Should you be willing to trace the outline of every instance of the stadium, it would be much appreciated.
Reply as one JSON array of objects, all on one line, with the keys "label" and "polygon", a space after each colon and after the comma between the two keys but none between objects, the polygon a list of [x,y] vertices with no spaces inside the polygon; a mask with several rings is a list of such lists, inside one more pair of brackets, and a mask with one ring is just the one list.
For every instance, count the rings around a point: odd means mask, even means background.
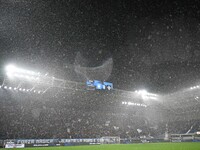
[{"label": "stadium", "polygon": [[111,150],[144,150],[148,149],[179,150],[198,150],[200,145],[200,64],[199,39],[200,23],[199,2],[184,1],[184,3],[154,0],[151,2],[139,1],[94,1],[52,0],[48,1],[0,0],[0,148],[38,150],[74,149]]}]

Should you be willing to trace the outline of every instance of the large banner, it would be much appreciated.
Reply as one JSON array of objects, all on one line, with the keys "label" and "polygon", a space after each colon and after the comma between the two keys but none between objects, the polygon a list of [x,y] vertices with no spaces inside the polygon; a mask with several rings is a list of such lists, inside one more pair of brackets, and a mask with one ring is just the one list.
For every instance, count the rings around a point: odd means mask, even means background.
[{"label": "large banner", "polygon": [[102,139],[100,138],[90,138],[86,139],[20,139],[12,140],[12,142],[19,144],[36,144],[34,145],[41,144],[58,144],[73,143],[98,143],[102,142]]},{"label": "large banner", "polygon": [[27,147],[38,147],[55,146],[66,146],[79,145],[104,144],[116,144],[120,142],[120,138],[118,137],[103,137],[101,138],[90,138],[72,139],[13,139],[5,140],[6,146],[8,148],[12,148],[14,147],[19,148],[24,146]]},{"label": "large banner", "polygon": [[25,146],[25,144],[17,144],[11,143],[7,143],[5,146],[5,148],[24,148]]}]

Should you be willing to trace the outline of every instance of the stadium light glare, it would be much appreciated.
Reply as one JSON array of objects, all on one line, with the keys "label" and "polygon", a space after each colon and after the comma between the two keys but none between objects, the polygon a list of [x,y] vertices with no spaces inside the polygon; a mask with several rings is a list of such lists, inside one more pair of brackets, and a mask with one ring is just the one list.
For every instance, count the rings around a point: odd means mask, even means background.
[{"label": "stadium light glare", "polygon": [[122,102],[123,105],[134,106],[148,107],[147,106],[147,105],[139,103],[129,102]]},{"label": "stadium light glare", "polygon": [[[9,65],[7,65],[5,71],[6,69],[6,73],[9,73],[7,72],[12,73],[17,73],[18,75],[15,75],[19,77],[18,74],[19,75],[27,75],[31,76],[29,75],[34,76],[40,76],[41,73],[39,72],[35,72],[33,71],[20,68],[17,67],[11,64]],[[26,76],[22,76],[20,77],[25,77]]]},{"label": "stadium light glare", "polygon": [[13,76],[12,72],[6,72],[6,74],[9,78],[13,78]]},{"label": "stadium light glare", "polygon": [[20,92],[22,89],[23,88],[19,88]]},{"label": "stadium light glare", "polygon": [[149,98],[155,100],[157,100],[159,98],[150,96]]},{"label": "stadium light glare", "polygon": [[16,73],[12,74],[16,77],[18,77],[18,74]]},{"label": "stadium light glare", "polygon": [[23,78],[25,76],[21,74],[18,74],[18,75],[19,78]]},{"label": "stadium light glare", "polygon": [[7,86],[4,86],[5,89],[7,89]]},{"label": "stadium light glare", "polygon": [[12,88],[13,87],[9,87],[10,91]]},{"label": "stadium light glare", "polygon": [[16,86],[14,89],[15,90],[17,90]]},{"label": "stadium light glare", "polygon": [[138,91],[137,92],[137,93],[143,95],[147,95],[149,93],[145,90],[140,90]]},{"label": "stadium light glare", "polygon": [[135,92],[141,96],[143,100],[149,100],[147,99],[157,100],[158,99],[158,95],[156,94],[150,93],[145,90],[136,90]]},{"label": "stadium light glare", "polygon": [[30,78],[27,74],[25,77],[26,79],[30,79]]},{"label": "stadium light glare", "polygon": [[9,72],[15,72],[16,71],[16,67],[13,65],[11,64],[6,66],[6,71]]}]

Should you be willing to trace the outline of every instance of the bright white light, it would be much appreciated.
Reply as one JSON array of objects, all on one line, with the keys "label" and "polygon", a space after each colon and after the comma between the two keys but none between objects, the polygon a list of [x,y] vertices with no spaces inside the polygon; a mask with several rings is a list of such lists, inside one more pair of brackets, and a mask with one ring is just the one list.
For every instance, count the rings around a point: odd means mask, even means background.
[{"label": "bright white light", "polygon": [[14,73],[14,76],[16,77],[20,76],[16,73]]},{"label": "bright white light", "polygon": [[38,91],[38,94],[42,93],[40,92],[42,91]]},{"label": "bright white light", "polygon": [[12,72],[6,72],[6,75],[10,78],[14,77],[13,76]]},{"label": "bright white light", "polygon": [[26,89],[23,89],[24,92]]},{"label": "bright white light", "polygon": [[26,79],[30,79],[30,78],[27,74],[25,77]]},{"label": "bright white light", "polygon": [[150,96],[149,98],[155,100],[157,100],[159,98]]},{"label": "bright white light", "polygon": [[28,92],[29,92],[29,89],[25,90]]},{"label": "bright white light", "polygon": [[15,72],[16,71],[16,67],[14,65],[10,64],[11,65],[6,66],[6,71],[9,72]]},{"label": "bright white light", "polygon": [[12,73],[17,73],[19,74],[14,76],[24,75],[22,76],[20,77],[25,77],[25,75],[39,76],[41,73],[39,72],[36,73],[36,72],[29,70],[18,68],[16,66],[12,65],[8,65],[7,67],[6,65],[6,72],[9,73],[7,72]]},{"label": "bright white light", "polygon": [[147,107],[147,105],[139,103],[127,102],[122,102],[122,104],[130,106],[134,106]]},{"label": "bright white light", "polygon": [[4,86],[5,89],[7,89],[7,86]]},{"label": "bright white light", "polygon": [[13,87],[9,87],[10,91],[12,88]]},{"label": "bright white light", "polygon": [[36,90],[34,90],[34,92],[35,94]]},{"label": "bright white light", "polygon": [[18,89],[21,91],[22,89],[23,88]]},{"label": "bright white light", "polygon": [[2,87],[1,85],[0,88]]},{"label": "bright white light", "polygon": [[22,78],[26,77],[24,75],[20,74],[19,73],[18,77]]},{"label": "bright white light", "polygon": [[191,90],[195,89],[200,88],[200,86],[198,85],[196,86],[190,87]]},{"label": "bright white light", "polygon": [[154,97],[159,96],[156,94],[148,93],[148,95]]},{"label": "bright white light", "polygon": [[137,92],[142,95],[146,95],[148,92],[145,90],[141,90]]},{"label": "bright white light", "polygon": [[14,89],[15,90],[17,90],[16,86]]},{"label": "bright white light", "polygon": [[158,99],[158,95],[157,94],[149,93],[145,90],[140,90],[138,91],[134,91],[138,94],[141,95],[142,99],[145,100],[149,99],[156,100]]}]

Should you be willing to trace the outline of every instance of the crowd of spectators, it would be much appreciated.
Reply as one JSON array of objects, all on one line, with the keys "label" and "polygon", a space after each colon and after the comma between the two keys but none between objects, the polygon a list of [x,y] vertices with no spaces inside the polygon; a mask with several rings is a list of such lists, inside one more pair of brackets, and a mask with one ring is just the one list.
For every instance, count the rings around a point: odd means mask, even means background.
[{"label": "crowd of spectators", "polygon": [[58,97],[53,97],[49,98],[42,95],[15,94],[6,93],[1,95],[0,106],[0,139],[22,139],[55,138],[97,138],[105,136],[119,136],[122,138],[137,138],[143,135],[148,136],[155,136],[164,134],[167,129],[169,133],[180,133],[187,132],[193,124],[193,130],[198,128],[198,122],[194,121],[182,122],[174,122],[168,123],[164,122],[156,125],[151,124],[144,114],[146,108],[128,107],[124,106],[119,103],[112,101],[108,102],[104,100],[94,99],[92,100],[87,97],[82,97],[70,95],[62,94]]}]

